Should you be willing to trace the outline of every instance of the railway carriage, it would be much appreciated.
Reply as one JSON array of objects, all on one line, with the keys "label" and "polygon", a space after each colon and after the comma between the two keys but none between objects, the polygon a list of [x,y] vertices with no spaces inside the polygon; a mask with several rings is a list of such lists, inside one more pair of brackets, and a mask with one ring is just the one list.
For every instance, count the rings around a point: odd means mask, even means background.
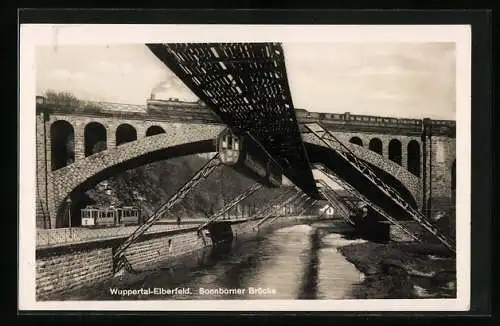
[{"label": "railway carriage", "polygon": [[236,132],[228,128],[223,131],[219,136],[217,142],[217,148],[222,163],[232,167],[239,172],[255,180],[268,187],[276,188],[281,186],[282,182],[282,168],[255,138],[249,132]]}]

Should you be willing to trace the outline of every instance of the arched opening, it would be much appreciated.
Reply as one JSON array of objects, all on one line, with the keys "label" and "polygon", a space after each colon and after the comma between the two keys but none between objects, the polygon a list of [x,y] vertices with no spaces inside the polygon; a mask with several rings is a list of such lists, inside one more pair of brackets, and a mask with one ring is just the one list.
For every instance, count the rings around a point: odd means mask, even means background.
[{"label": "arched opening", "polygon": [[137,133],[135,128],[128,124],[122,124],[117,128],[116,133],[116,144],[117,146],[131,141],[137,140]]},{"label": "arched opening", "polygon": [[[68,226],[76,227],[81,226],[81,210],[85,208],[89,205],[94,205],[97,203],[92,199],[91,199],[87,193],[81,193],[77,194],[73,194],[73,197],[69,207],[69,211],[65,213],[71,215],[64,218],[64,223],[61,227],[70,227]],[[71,224],[69,224],[69,220],[71,217]]]},{"label": "arched opening", "polygon": [[162,127],[158,126],[152,126],[148,128],[146,132],[146,137],[155,135],[163,133],[165,133],[165,131]]},{"label": "arched opening", "polygon": [[86,157],[99,152],[107,149],[107,135],[106,128],[102,124],[95,122],[91,122],[85,126],[84,133],[85,155]]},{"label": "arched opening", "polygon": [[[401,206],[394,205],[392,200],[385,196],[380,195],[381,190],[375,183],[367,182],[365,178],[360,175],[351,164],[343,160],[339,160],[339,154],[320,145],[310,144],[312,143],[305,143],[311,164],[320,163],[336,173],[338,177],[344,180],[348,180],[355,189],[362,189],[364,195],[370,200],[376,203],[381,207],[395,212],[401,209]],[[388,172],[365,161],[373,172],[385,183],[391,186],[405,201],[409,203],[411,207],[416,208],[417,204],[415,197],[405,184],[403,180],[399,180],[396,176],[392,175]],[[398,218],[404,219],[408,217],[404,214],[397,213]]]},{"label": "arched opening", "polygon": [[[192,142],[186,140],[189,136],[186,131],[186,136],[182,137],[178,140],[170,140],[168,145],[162,142],[165,146],[152,151],[148,150],[144,152],[137,153],[131,152],[131,156],[123,158],[121,161],[107,160],[110,164],[105,164],[94,169],[76,169],[69,171],[67,188],[70,195],[64,195],[71,198],[73,207],[72,212],[72,221],[75,216],[81,216],[79,210],[92,202],[80,196],[101,182],[111,177],[142,166],[155,162],[167,160],[174,158],[204,153],[212,153],[216,152],[216,145],[210,135],[205,140],[199,140]],[[63,227],[68,225],[68,213],[66,209],[66,202],[57,200],[56,208],[56,223],[57,227]],[[182,173],[187,173],[190,177],[192,170],[185,164],[177,164],[174,166],[180,166]],[[167,173],[158,177],[171,183],[170,174]],[[72,225],[78,225],[78,220]]]},{"label": "arched opening", "polygon": [[363,146],[362,140],[358,137],[355,136],[353,137],[348,141],[351,143],[361,146]]},{"label": "arched opening", "polygon": [[374,138],[370,140],[369,145],[369,149],[381,155],[383,154],[382,142],[381,140],[377,138]]},{"label": "arched opening", "polygon": [[402,165],[402,146],[400,141],[395,139],[392,139],[389,143],[389,159],[394,162],[400,165]]},{"label": "arched opening", "polygon": [[73,126],[68,122],[63,120],[59,120],[54,122],[51,126],[50,134],[51,140],[51,167],[52,171],[61,168],[70,164],[74,162],[75,157],[74,150],[74,131]]},{"label": "arched opening", "polygon": [[420,177],[420,147],[419,143],[415,140],[411,140],[408,144],[407,149],[408,160],[407,165],[408,171],[409,171],[418,177]]}]

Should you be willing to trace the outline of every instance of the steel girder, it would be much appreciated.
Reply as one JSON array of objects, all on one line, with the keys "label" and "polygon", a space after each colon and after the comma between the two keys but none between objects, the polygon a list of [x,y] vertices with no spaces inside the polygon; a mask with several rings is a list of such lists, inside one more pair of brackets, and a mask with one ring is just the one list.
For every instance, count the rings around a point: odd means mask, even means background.
[{"label": "steel girder", "polygon": [[283,47],[278,43],[171,43],[169,44],[147,44],[148,48],[173,72],[181,79],[183,83],[229,126],[234,129],[248,132],[257,139],[281,166],[286,177],[311,197],[321,199],[313,177],[309,160],[301,135],[288,83]]}]

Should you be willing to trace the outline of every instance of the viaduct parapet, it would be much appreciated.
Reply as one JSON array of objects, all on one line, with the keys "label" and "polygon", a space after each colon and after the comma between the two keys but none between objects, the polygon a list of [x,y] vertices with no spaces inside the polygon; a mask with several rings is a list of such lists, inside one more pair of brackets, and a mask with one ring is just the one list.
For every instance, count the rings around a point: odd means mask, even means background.
[{"label": "viaduct parapet", "polygon": [[[184,102],[173,100],[166,101],[150,99],[145,106],[100,102],[83,102],[79,106],[48,103],[43,97],[37,97],[36,118],[37,137],[36,141],[37,155],[37,228],[53,228],[65,225],[55,221],[57,206],[69,190],[61,185],[68,176],[61,171],[69,171],[82,182],[95,175],[74,172],[94,165],[90,161],[106,165],[102,160],[107,160],[117,166],[121,161],[112,157],[110,150],[120,149],[115,152],[123,158],[128,157],[136,165],[141,162],[137,157],[147,156],[149,161],[155,156],[151,152],[162,152],[166,158],[173,155],[168,150],[168,144],[174,146],[213,139],[215,131],[222,128],[220,119],[201,102]],[[360,115],[345,113],[316,113],[297,108],[296,112],[299,123],[319,122],[327,128],[339,139],[350,146],[357,155],[401,180],[417,199],[419,208],[426,212],[454,205],[456,160],[455,155],[455,120],[407,119]],[[161,134],[165,135],[151,138],[151,145],[144,139]],[[304,141],[309,141],[310,136],[304,134]],[[126,148],[130,148],[132,152],[123,153]],[[165,141],[166,145],[162,147],[159,140]],[[193,152],[192,145],[187,152]],[[107,166],[106,171],[114,171]],[[119,170],[128,167],[122,165]]]}]

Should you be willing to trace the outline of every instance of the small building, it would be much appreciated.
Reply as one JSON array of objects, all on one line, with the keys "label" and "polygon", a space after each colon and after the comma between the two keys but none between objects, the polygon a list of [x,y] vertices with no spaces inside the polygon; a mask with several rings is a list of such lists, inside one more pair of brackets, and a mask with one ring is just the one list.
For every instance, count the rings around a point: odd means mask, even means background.
[{"label": "small building", "polygon": [[325,205],[324,207],[320,209],[320,214],[323,214],[327,216],[333,216],[335,212],[335,209],[329,205]]}]

